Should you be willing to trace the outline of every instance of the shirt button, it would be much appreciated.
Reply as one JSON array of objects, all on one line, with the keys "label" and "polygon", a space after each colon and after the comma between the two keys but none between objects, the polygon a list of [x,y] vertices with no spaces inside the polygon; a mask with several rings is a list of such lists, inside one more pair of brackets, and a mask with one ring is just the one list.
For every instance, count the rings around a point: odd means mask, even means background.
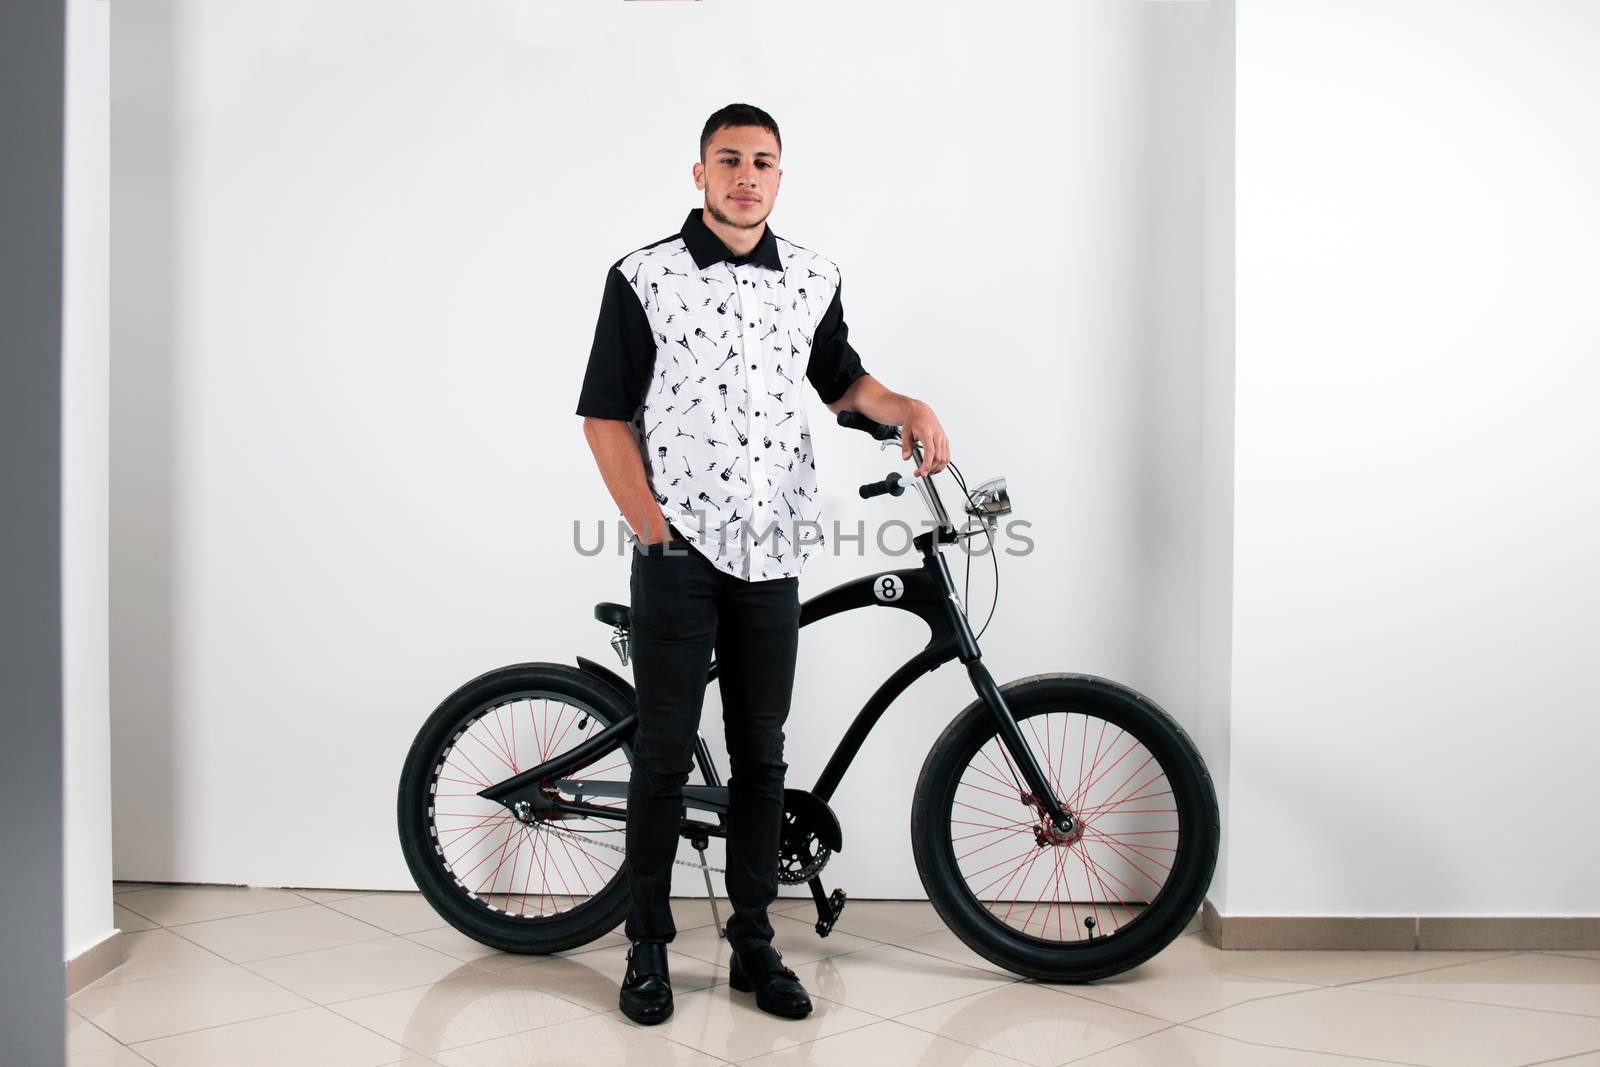
[{"label": "shirt button", "polygon": [[757,369],[757,365],[755,364],[751,364],[749,369]]},{"label": "shirt button", "polygon": [[754,458],[755,461],[759,461],[761,457],[757,454]]}]

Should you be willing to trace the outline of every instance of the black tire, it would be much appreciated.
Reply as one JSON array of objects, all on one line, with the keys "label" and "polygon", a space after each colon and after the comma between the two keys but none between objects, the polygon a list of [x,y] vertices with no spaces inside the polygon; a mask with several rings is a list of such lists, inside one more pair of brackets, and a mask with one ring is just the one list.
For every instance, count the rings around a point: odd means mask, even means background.
[{"label": "black tire", "polygon": [[[623,854],[522,826],[500,805],[474,795],[476,790],[564,750],[633,712],[628,699],[608,682],[578,669],[555,663],[526,663],[492,670],[459,687],[429,716],[411,745],[400,776],[397,803],[399,839],[408,866],[421,894],[444,919],[469,938],[509,953],[554,953],[587,944],[619,926],[630,908],[630,890]],[[625,745],[579,770],[591,777],[625,781],[631,768],[631,746]],[[592,818],[556,825],[621,847],[623,822]],[[506,830],[490,883],[477,885],[477,868],[494,858],[495,834]],[[528,848],[528,874],[520,894],[516,886],[524,843]],[[518,737],[517,704],[528,701],[528,725]],[[502,869],[514,854],[504,892],[496,891]],[[541,733],[532,702],[538,701],[547,726]],[[470,871],[464,862],[481,852],[486,856]],[[624,810],[625,802],[585,799]],[[509,731],[500,709],[511,707]]]},{"label": "black tire", "polygon": [[[1152,701],[1126,686],[1093,675],[1039,674],[1008,683],[1000,689],[1048,778],[1065,773],[1069,781],[1054,783],[1084,818],[1082,836],[1070,842],[1041,840],[1045,820],[989,768],[1010,779],[1016,771],[992,761],[1000,743],[991,713],[976,699],[942,732],[923,765],[912,806],[911,833],[918,873],[937,913],[967,946],[984,958],[1022,976],[1050,982],[1088,982],[1124,972],[1150,959],[1179,936],[1201,906],[1215,869],[1220,839],[1220,819],[1213,783],[1202,758],[1183,728]],[[1031,932],[1031,921],[1043,899],[1036,895],[1021,930],[1014,923],[1040,889],[1024,890],[1041,855],[1050,856],[1054,868],[1040,870],[1041,879],[1055,878],[1057,894],[1046,907],[1040,932]],[[1009,845],[1024,850],[994,866],[1017,861],[1010,878],[996,893],[989,884],[973,888],[993,873],[974,852]],[[1137,829],[1138,842],[1112,830],[1136,815],[1163,815],[1162,820],[1136,819],[1137,826],[1175,824],[1173,829]],[[1132,753],[1137,785],[1121,800],[1119,763]],[[993,792],[998,799],[980,797],[993,824],[971,818],[972,801],[956,798]],[[1074,897],[1072,859],[1080,864],[1089,901]],[[1110,896],[1150,896],[1149,900],[1094,901],[1096,881]],[[1132,739],[1116,763],[1100,771],[1124,736]],[[1073,753],[1069,732],[1081,718],[1085,737]],[[1107,799],[1093,794],[1110,780],[1119,781]],[[1165,878],[1156,879],[1162,858],[1172,856]],[[1172,819],[1166,814],[1163,785],[1170,786]],[[1125,880],[1100,859],[1129,869]],[[1103,737],[1113,726],[1122,732],[1108,746]],[[1091,743],[1096,761],[1082,774]],[[1063,742],[1053,741],[1055,723],[1061,723]],[[1099,741],[1089,735],[1089,723],[1098,723]],[[979,897],[985,891],[994,897],[987,906]],[[1095,819],[1103,820],[1110,829],[1095,829]],[[1073,759],[1080,779],[1071,781]],[[1145,806],[1128,810],[1129,800]]]}]

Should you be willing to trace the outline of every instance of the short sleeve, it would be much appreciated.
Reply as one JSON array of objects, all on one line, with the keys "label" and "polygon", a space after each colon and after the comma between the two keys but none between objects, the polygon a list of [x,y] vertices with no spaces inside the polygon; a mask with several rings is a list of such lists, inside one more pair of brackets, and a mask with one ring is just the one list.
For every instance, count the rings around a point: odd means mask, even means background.
[{"label": "short sleeve", "polygon": [[631,420],[637,412],[653,369],[655,352],[654,336],[639,298],[617,264],[608,271],[588,361],[575,414],[610,419]]},{"label": "short sleeve", "polygon": [[832,299],[816,330],[806,374],[824,404],[831,404],[841,397],[855,380],[867,374],[862,366],[858,355],[848,341],[848,327],[844,320],[842,306],[842,277]]}]

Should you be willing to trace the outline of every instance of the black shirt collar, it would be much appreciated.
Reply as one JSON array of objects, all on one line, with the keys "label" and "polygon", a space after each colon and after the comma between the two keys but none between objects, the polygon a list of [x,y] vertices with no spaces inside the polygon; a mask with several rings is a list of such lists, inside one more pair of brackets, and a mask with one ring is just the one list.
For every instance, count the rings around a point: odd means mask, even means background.
[{"label": "black shirt collar", "polygon": [[698,268],[702,270],[717,262],[726,261],[734,265],[753,263],[779,272],[783,268],[776,244],[777,238],[769,226],[765,226],[763,234],[751,252],[745,256],[735,256],[717,235],[706,226],[703,220],[703,208],[695,208],[689,212],[681,229],[681,235]]}]

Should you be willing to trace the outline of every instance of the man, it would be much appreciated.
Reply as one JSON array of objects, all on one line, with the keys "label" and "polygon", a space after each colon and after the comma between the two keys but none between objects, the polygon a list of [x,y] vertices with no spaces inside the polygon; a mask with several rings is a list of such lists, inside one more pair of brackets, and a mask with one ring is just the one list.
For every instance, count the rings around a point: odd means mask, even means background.
[{"label": "man", "polygon": [[784,780],[783,743],[798,642],[798,575],[821,536],[814,460],[800,377],[808,379],[830,411],[852,410],[902,429],[904,459],[914,439],[925,449],[918,475],[944,469],[950,449],[939,420],[925,403],[890,391],[866,373],[847,339],[837,265],[767,228],[781,180],[779,130],[766,111],[734,103],[709,116],[692,178],[705,197],[676,234],[623,256],[610,268],[577,410],[607,489],[639,541],[632,556],[630,621],[639,717],[627,803],[626,851],[633,898],[625,929],[631,945],[618,1005],[636,1023],[659,1023],[673,1011],[666,946],[676,935],[668,898],[682,806],[711,658],[715,650],[730,765],[726,882],[733,913],[727,925],[732,988],[754,992],[760,1009],[796,1019],[812,1010],[807,993],[773,947],[767,908],[775,898]]}]

